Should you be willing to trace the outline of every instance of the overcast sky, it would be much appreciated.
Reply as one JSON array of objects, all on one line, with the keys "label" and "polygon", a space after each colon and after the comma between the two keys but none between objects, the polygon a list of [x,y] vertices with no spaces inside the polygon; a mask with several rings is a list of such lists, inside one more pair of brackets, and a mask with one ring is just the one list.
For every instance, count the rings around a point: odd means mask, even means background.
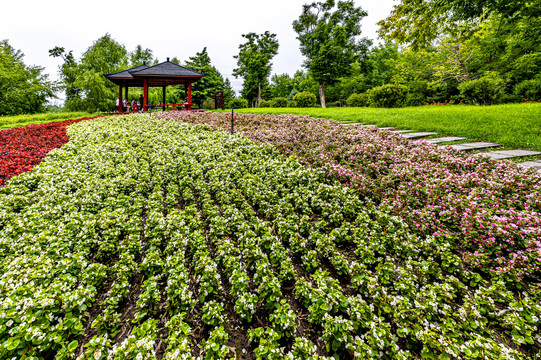
[{"label": "overcast sky", "polygon": [[[152,49],[155,57],[162,61],[176,56],[182,63],[206,46],[213,65],[218,69],[223,76],[229,78],[237,92],[242,88],[242,78],[236,79],[231,74],[237,63],[233,56],[238,54],[238,46],[245,41],[241,35],[251,32],[262,33],[266,31],[277,34],[279,53],[273,60],[272,74],[287,73],[291,75],[302,67],[303,58],[299,50],[299,43],[291,24],[301,13],[303,5],[314,0],[171,0],[151,1],[133,0],[129,1],[103,0],[78,1],[70,0],[8,0],[1,5],[0,40],[7,39],[11,46],[24,52],[24,64],[43,66],[53,80],[58,79],[58,67],[63,60],[49,57],[48,50],[58,46],[63,47],[68,51],[72,50],[77,60],[95,40],[108,33],[118,42],[124,44],[128,51],[133,51],[137,45]],[[390,15],[395,0],[355,0],[356,4],[369,13],[362,21],[362,35],[374,41],[377,37],[377,22]]]}]

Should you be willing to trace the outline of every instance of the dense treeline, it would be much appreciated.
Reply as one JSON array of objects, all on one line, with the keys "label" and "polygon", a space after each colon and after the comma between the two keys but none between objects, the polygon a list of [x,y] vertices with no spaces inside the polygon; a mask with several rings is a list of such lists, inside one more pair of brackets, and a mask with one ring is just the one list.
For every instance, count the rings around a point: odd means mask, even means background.
[{"label": "dense treeline", "polygon": [[[383,43],[372,47],[366,52],[360,47],[355,61],[351,62],[340,70],[348,76],[337,77],[326,90],[327,106],[374,106],[383,107],[412,106],[430,103],[458,103],[465,102],[485,105],[508,102],[535,101],[541,99],[541,16],[541,1],[528,1],[522,0],[498,2],[474,1],[414,1],[404,0],[396,6],[388,18],[380,22],[380,33]],[[292,77],[286,74],[272,76],[266,95],[270,106],[276,103],[273,98],[286,98],[293,107],[298,105],[293,98],[297,92],[321,93],[316,80],[319,75],[307,65],[308,72],[298,72]],[[335,13],[340,9],[340,0]],[[334,4],[333,0],[324,4]]]},{"label": "dense treeline", "polygon": [[38,66],[26,66],[23,61],[24,54],[20,51],[11,46],[6,39],[0,42],[0,116],[5,115],[14,115],[24,113],[35,113],[44,111],[44,107],[47,99],[54,96],[55,88],[55,84],[49,81],[46,74],[43,74],[43,68]]},{"label": "dense treeline", "polygon": [[[223,77],[212,63],[206,48],[182,63],[175,57],[172,61],[197,71],[203,72],[207,75],[193,85],[192,100],[199,107],[213,108],[213,93],[224,90],[227,104],[237,107],[373,106],[378,107],[394,107],[433,104],[469,103],[482,105],[541,100],[541,0],[487,1],[483,0],[461,1],[402,0],[396,5],[388,18],[379,22],[380,43],[376,45],[361,34],[362,19],[368,14],[360,7],[355,7],[354,0],[328,0],[304,5],[298,18],[292,25],[297,35],[301,52],[305,57],[304,67],[293,74],[272,74],[272,59],[278,52],[279,45],[276,35],[268,31],[262,34],[244,33],[245,43],[240,44],[234,76],[243,78],[243,87],[237,100],[228,78]],[[79,59],[62,47],[51,48],[50,55],[64,60],[60,68],[61,81],[57,84],[48,82],[42,68],[23,65],[21,53],[4,41],[0,45],[0,114],[31,113],[41,111],[47,98],[53,97],[58,85],[65,91],[65,109],[75,111],[107,111],[113,109],[119,88],[102,75],[146,63],[152,65],[159,63],[151,50],[138,46],[131,52],[107,34],[90,45]],[[166,103],[181,103],[186,96],[184,86],[168,87]],[[149,100],[152,104],[162,100],[161,89],[150,88]],[[130,91],[130,99],[140,97],[141,89]]]}]

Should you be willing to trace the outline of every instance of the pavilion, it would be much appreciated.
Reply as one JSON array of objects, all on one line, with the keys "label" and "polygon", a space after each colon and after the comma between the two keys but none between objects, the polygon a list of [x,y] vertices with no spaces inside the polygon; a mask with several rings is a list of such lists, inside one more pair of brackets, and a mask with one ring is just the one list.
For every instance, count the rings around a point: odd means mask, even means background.
[{"label": "pavilion", "polygon": [[[162,103],[165,104],[166,92],[166,86],[184,84],[188,96],[187,103],[184,104],[189,111],[192,105],[191,98],[192,84],[204,76],[204,73],[200,73],[171,62],[167,57],[167,61],[150,67],[145,64],[115,73],[103,75],[108,79],[119,86],[119,103],[122,104],[123,100],[123,87],[125,90],[125,98],[128,99],[128,87],[142,87],[144,91],[142,109],[147,112],[149,108],[148,101],[148,87],[162,87],[163,91],[163,99]],[[122,106],[120,106],[118,111],[122,112]]]}]

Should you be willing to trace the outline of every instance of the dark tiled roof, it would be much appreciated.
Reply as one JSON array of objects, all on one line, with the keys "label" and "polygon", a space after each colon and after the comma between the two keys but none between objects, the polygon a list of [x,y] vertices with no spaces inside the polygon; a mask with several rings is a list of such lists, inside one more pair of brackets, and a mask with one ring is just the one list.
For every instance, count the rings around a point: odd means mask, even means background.
[{"label": "dark tiled roof", "polygon": [[157,65],[136,71],[130,74],[136,77],[139,75],[151,75],[174,76],[179,76],[200,77],[204,76],[204,74],[189,69],[168,61],[166,61]]},{"label": "dark tiled roof", "polygon": [[131,74],[135,72],[149,68],[149,66],[145,65],[141,65],[132,68],[115,73],[104,75],[108,78],[133,78]]}]

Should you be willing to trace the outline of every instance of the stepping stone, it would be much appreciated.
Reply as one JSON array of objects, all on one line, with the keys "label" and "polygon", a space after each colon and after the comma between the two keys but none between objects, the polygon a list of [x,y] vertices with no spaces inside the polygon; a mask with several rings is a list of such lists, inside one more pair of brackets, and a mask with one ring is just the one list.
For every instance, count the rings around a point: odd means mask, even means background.
[{"label": "stepping stone", "polygon": [[380,130],[391,130],[395,129],[395,127],[379,127]]},{"label": "stepping stone", "polygon": [[525,150],[500,150],[498,151],[488,152],[484,152],[476,154],[477,155],[485,155],[490,157],[494,159],[504,159],[518,157],[537,155],[541,155],[541,152],[537,151]]},{"label": "stepping stone", "polygon": [[372,124],[369,124],[365,125],[360,126],[363,128],[368,128],[375,127],[377,126]]},{"label": "stepping stone", "polygon": [[391,132],[399,134],[403,133],[412,132],[412,130],[392,130]]},{"label": "stepping stone", "polygon": [[450,145],[443,145],[445,146],[453,148],[460,151],[469,151],[473,150],[489,148],[494,147],[498,147],[502,146],[501,144],[486,142],[472,142],[470,143],[465,143]]},{"label": "stepping stone", "polygon": [[450,142],[455,141],[464,140],[467,138],[459,137],[442,137],[438,138],[435,138],[424,140],[430,143],[435,144],[443,142]]},{"label": "stepping stone", "polygon": [[520,165],[524,167],[532,167],[538,170],[541,170],[541,160],[537,160],[539,161],[529,161],[518,163],[518,165]]},{"label": "stepping stone", "polygon": [[410,133],[400,134],[401,136],[409,139],[420,138],[429,136],[434,135],[438,134],[437,133],[431,132],[417,132],[415,133]]}]

